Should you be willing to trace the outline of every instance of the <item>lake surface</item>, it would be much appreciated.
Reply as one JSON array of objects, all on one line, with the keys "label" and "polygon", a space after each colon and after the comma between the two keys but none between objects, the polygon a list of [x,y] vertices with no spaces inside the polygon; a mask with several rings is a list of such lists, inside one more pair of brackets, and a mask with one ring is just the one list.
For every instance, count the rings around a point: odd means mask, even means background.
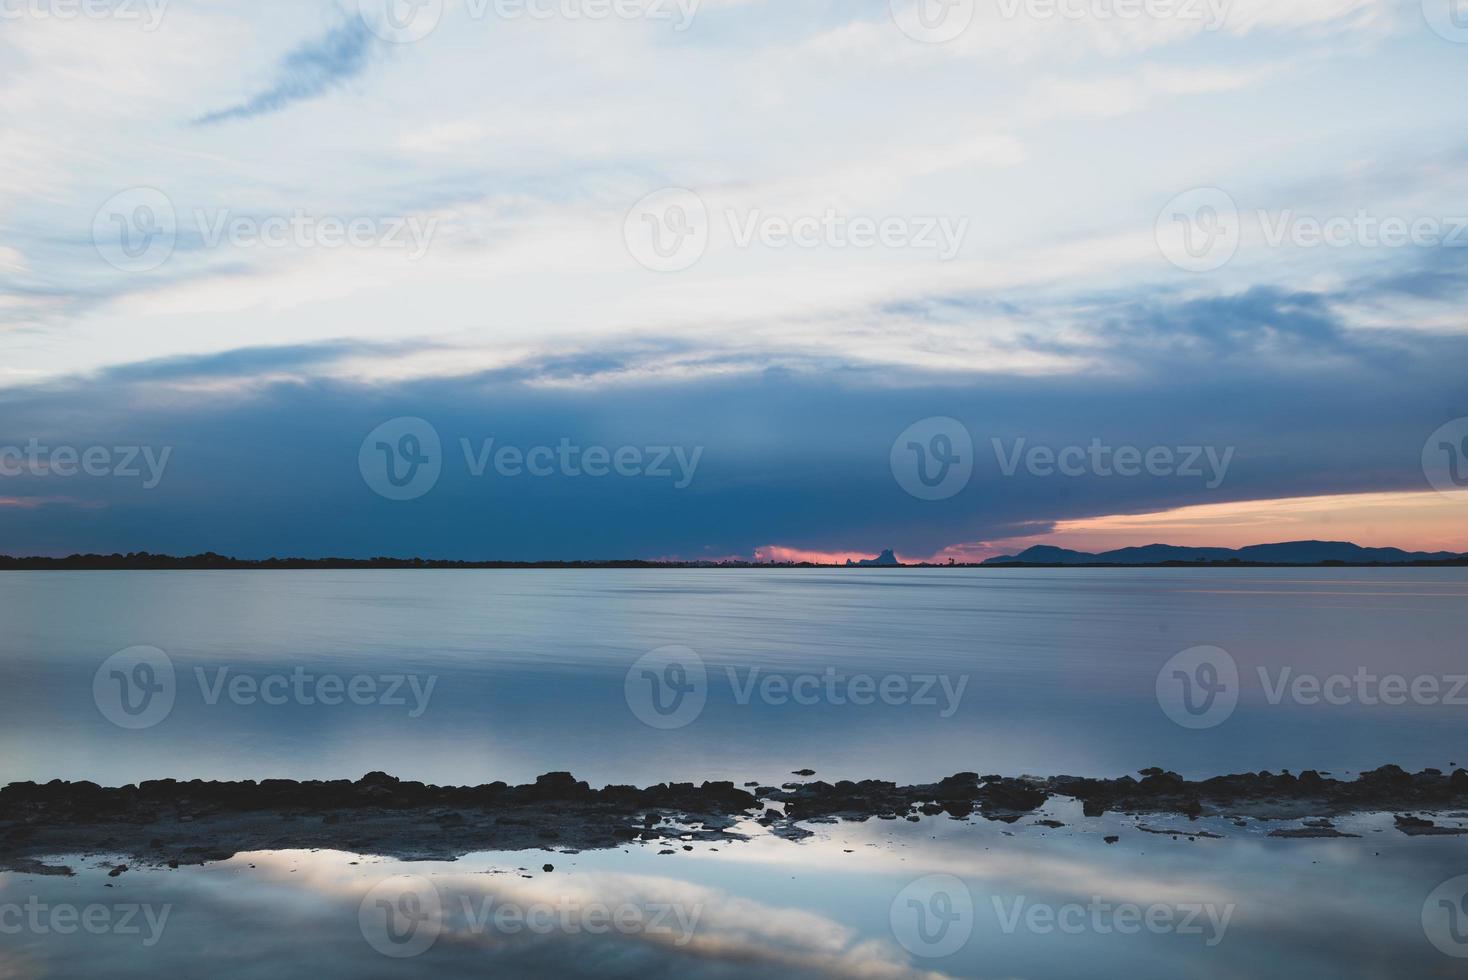
[{"label": "lake surface", "polygon": [[[1453,938],[1452,920],[1436,921],[1442,885],[1468,870],[1468,848],[1459,841],[1402,838],[1372,819],[1344,824],[1365,840],[1282,841],[1235,829],[1226,841],[1148,835],[1117,816],[1062,830],[940,819],[831,825],[801,845],[769,837],[661,855],[656,845],[578,854],[538,851],[472,854],[454,862],[405,863],[342,852],[253,852],[200,868],[136,869],[109,879],[110,861],[88,860],[71,879],[0,873],[0,916],[27,916],[29,928],[0,936],[0,976],[9,977],[485,977],[1096,978],[1343,978],[1461,977],[1468,942]],[[64,932],[58,909],[93,916],[99,928]],[[1117,845],[1101,844],[1103,832],[1122,836]],[[1060,803],[1046,814],[1074,818]]]},{"label": "lake surface", "polygon": [[[1116,776],[1155,764],[1193,776],[1265,769],[1356,771],[1393,762],[1412,769],[1468,761],[1468,690],[1454,691],[1453,677],[1468,672],[1468,569],[937,570],[781,570],[210,572],[62,572],[1,574],[0,780],[67,778],[117,785],[145,778],[355,778],[373,769],[440,784],[527,780],[550,770],[568,770],[595,783],[717,778],[775,780],[809,767],[826,779],[875,777],[924,782],[960,771]],[[1234,709],[1211,728],[1179,726],[1159,698],[1158,678],[1180,652],[1201,646],[1225,650],[1240,672]],[[1336,703],[1293,696],[1300,677],[1352,677],[1362,672],[1437,685],[1438,695],[1392,704],[1370,689],[1335,687]],[[155,685],[172,678],[172,707],[137,717],[120,714],[122,693],[142,704],[136,658],[108,659],[139,645],[159,651]],[[675,702],[683,666],[704,673],[676,716],[657,714]],[[644,657],[669,646],[688,664]]]},{"label": "lake surface", "polygon": [[[1318,768],[1342,775],[1392,762],[1412,769],[1468,761],[1468,696],[1453,679],[1468,670],[1468,569],[931,570],[481,571],[21,573],[0,574],[0,782],[61,777],[117,785],[145,778],[355,778],[372,769],[443,784],[522,780],[563,769],[596,783],[720,778],[780,783],[807,767],[822,777],[930,781],[956,772],[1119,775],[1156,764],[1194,776],[1241,770]],[[973,817],[810,825],[816,837],[794,844],[749,823],[747,843],[657,841],[613,851],[478,853],[454,862],[405,863],[343,852],[257,852],[200,868],[135,868],[109,878],[115,855],[53,856],[78,870],[71,879],[0,873],[0,977],[179,976],[1072,977],[1461,977],[1468,944],[1468,838],[1405,838],[1383,813],[1337,821],[1358,840],[1271,840],[1267,823],[1082,816],[1074,801],[1058,800],[1012,826]]]}]

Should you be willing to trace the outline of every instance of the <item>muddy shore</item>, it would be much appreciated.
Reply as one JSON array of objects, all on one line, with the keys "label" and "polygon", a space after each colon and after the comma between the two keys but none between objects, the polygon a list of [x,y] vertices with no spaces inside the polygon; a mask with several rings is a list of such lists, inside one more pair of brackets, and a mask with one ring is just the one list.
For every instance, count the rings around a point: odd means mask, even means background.
[{"label": "muddy shore", "polygon": [[327,848],[408,859],[450,859],[472,851],[538,849],[586,850],[627,846],[638,841],[740,841],[747,836],[738,828],[756,822],[770,832],[796,841],[812,833],[800,824],[869,819],[978,818],[1013,824],[1032,815],[1054,797],[1079,800],[1086,818],[1110,814],[1293,821],[1314,818],[1304,827],[1281,830],[1275,837],[1337,837],[1328,818],[1364,813],[1394,812],[1398,831],[1415,837],[1464,834],[1456,825],[1441,826],[1432,814],[1468,819],[1468,772],[1427,769],[1415,774],[1388,765],[1347,782],[1314,772],[1238,774],[1193,782],[1156,768],[1118,779],[1007,777],[960,773],[935,783],[904,786],[876,780],[829,782],[813,779],[776,787],[715,782],[593,788],[567,773],[549,773],[526,785],[432,786],[373,772],[356,781],[275,780],[228,782],[157,780],[111,789],[89,782],[12,783],[0,790],[0,870],[47,871],[36,858],[58,854],[119,854],[145,864],[199,864],[258,849]]}]

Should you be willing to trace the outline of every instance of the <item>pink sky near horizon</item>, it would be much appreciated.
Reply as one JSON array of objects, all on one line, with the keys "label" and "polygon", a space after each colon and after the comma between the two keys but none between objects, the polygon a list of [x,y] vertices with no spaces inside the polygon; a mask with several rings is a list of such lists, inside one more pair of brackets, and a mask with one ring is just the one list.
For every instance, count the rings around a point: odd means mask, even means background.
[{"label": "pink sky near horizon", "polygon": [[[911,554],[895,546],[897,557],[904,562],[979,562],[1039,544],[1092,552],[1162,543],[1181,546],[1238,548],[1251,545],[1302,540],[1348,541],[1367,547],[1397,547],[1408,551],[1468,551],[1468,492],[1416,491],[1321,496],[1194,505],[1151,513],[1104,515],[1056,523],[1050,530],[1000,540],[953,544],[932,555]],[[770,544],[755,550],[757,561],[837,564],[871,557],[892,544],[876,542],[873,551],[825,551]]]}]

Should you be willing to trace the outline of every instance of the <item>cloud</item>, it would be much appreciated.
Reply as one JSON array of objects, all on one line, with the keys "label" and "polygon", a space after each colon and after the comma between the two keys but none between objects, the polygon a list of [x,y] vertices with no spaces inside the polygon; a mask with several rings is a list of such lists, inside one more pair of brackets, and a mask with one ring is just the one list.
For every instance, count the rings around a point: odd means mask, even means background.
[{"label": "cloud", "polygon": [[[856,360],[786,358],[653,336],[523,352],[487,369],[392,378],[383,366],[420,358],[473,364],[474,348],[356,341],[264,348],[140,363],[7,394],[0,446],[26,444],[172,447],[167,475],[153,491],[124,480],[17,478],[7,496],[62,495],[105,507],[0,511],[0,532],[12,552],[219,550],[248,556],[416,554],[430,557],[523,559],[749,555],[770,545],[796,552],[938,554],[956,545],[1046,534],[1068,521],[1239,501],[1423,490],[1423,440],[1447,419],[1468,414],[1458,366],[1468,360],[1468,337],[1406,331],[1384,338],[1348,331],[1332,311],[1339,296],[1262,289],[1217,296],[1087,298],[1100,327],[1088,341],[1095,370],[1056,375],[881,368]],[[1006,476],[1000,456],[1021,442],[1033,446],[1212,447],[1235,454],[1220,487],[1184,477]],[[678,449],[701,460],[688,486],[667,478],[474,473],[474,457],[487,451],[562,445]],[[974,480],[959,496],[933,504],[904,494],[889,466],[892,441],[913,422],[938,415],[959,419],[976,445]],[[427,419],[441,438],[443,475],[424,499],[397,503],[374,495],[358,468],[358,450],[371,430],[398,416]],[[936,304],[938,316],[964,311],[964,304]]]},{"label": "cloud", "polygon": [[319,38],[301,45],[287,54],[280,62],[274,83],[268,88],[233,106],[207,113],[193,120],[194,125],[211,125],[230,120],[247,119],[280,111],[294,103],[318,97],[363,73],[369,65],[375,46],[374,37],[360,18],[352,18]]}]

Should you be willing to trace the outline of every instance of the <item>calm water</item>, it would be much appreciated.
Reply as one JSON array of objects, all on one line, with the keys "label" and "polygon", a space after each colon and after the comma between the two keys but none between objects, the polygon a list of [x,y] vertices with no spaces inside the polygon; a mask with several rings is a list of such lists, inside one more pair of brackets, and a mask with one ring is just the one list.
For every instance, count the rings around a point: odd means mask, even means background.
[{"label": "calm water", "polygon": [[[661,856],[653,846],[606,852],[474,854],[455,862],[404,863],[336,852],[251,853],[202,868],[134,869],[112,880],[95,858],[69,880],[0,873],[0,911],[37,909],[39,926],[0,936],[0,977],[641,977],[1050,978],[1356,978],[1461,977],[1468,943],[1457,944],[1433,901],[1441,883],[1468,870],[1468,848],[1454,841],[1410,839],[1359,825],[1364,841],[1278,841],[1254,833],[1198,843],[1138,833],[1119,818],[1058,832],[1022,825],[1011,828],[943,819],[826,826],[818,838],[799,845],[770,838]],[[103,930],[61,934],[52,924],[56,909],[96,910]],[[389,939],[383,901],[423,917],[394,922],[397,946]],[[1118,845],[1100,844],[1102,832],[1122,835]]]},{"label": "calm water", "polygon": [[[716,778],[771,780],[808,766],[825,778],[933,779],[958,771],[1118,775],[1156,764],[1195,776],[1266,768],[1356,770],[1393,762],[1412,768],[1468,761],[1468,689],[1452,704],[1452,675],[1467,672],[1468,570],[1150,570],[922,571],[251,572],[11,573],[1,576],[0,780],[86,778],[113,785],[150,777],[355,777],[374,769],[441,784],[523,779],[562,768],[597,783]],[[1194,730],[1175,725],[1158,701],[1157,675],[1177,653],[1201,644],[1227,650],[1241,673],[1236,709],[1216,727]],[[140,645],[163,651],[176,689],[171,710],[136,729],[114,725],[122,682],[97,674],[111,654]],[[1441,696],[1393,706],[1351,694],[1344,705],[1269,697],[1287,668],[1287,679],[1369,673],[1433,678]],[[666,664],[634,666],[651,651],[672,645],[696,652],[706,678],[701,711],[664,730],[648,726],[630,705],[666,676]],[[323,680],[357,687],[360,703],[322,704],[315,685]],[[859,683],[891,686],[885,699]]]},{"label": "calm water", "polygon": [[[119,784],[148,777],[354,777],[373,769],[448,784],[523,778],[563,768],[595,782],[718,778],[780,780],[807,766],[822,776],[930,780],[956,771],[1119,774],[1155,763],[1196,775],[1238,770],[1446,765],[1468,756],[1468,706],[1451,702],[1468,628],[1468,573],[1463,570],[1237,570],[174,573],[30,573],[1,575],[0,781],[61,777]],[[1461,977],[1468,949],[1468,838],[1407,839],[1383,813],[1341,822],[1359,840],[1270,840],[1267,825],[1148,819],[1153,829],[1216,830],[1222,841],[1145,833],[1134,818],[1083,819],[1071,801],[1053,800],[1044,813],[1064,828],[946,818],[815,825],[816,838],[796,845],[747,826],[751,841],[717,846],[672,840],[607,852],[474,854],[455,862],[410,864],[336,852],[249,853],[204,868],[136,869],[110,879],[107,855],[56,856],[79,870],[71,879],[0,873],[0,977],[179,976],[1000,977]],[[1382,699],[1380,687],[1350,688],[1344,704],[1273,692],[1285,680],[1398,674],[1419,696]],[[1192,684],[1190,713],[1170,686],[1180,673]],[[1177,654],[1209,646],[1207,670]]]}]

